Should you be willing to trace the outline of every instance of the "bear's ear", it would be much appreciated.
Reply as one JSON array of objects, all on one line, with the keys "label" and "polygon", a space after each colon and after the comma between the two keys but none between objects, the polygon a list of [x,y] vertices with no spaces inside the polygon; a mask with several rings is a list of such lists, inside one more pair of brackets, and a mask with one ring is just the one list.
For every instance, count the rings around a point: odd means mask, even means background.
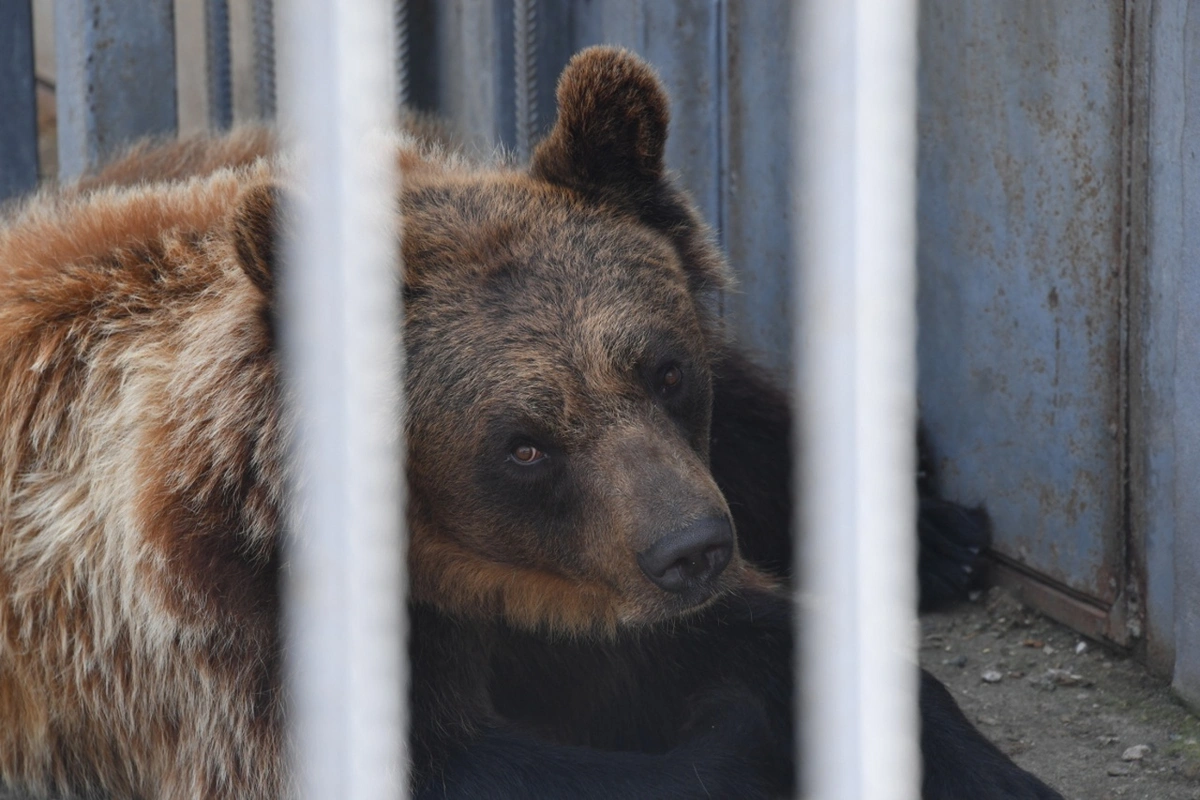
[{"label": "bear's ear", "polygon": [[280,218],[284,201],[282,189],[271,183],[262,183],[254,185],[242,192],[230,222],[231,234],[240,265],[249,279],[263,294],[269,303],[273,303],[275,291],[275,273],[278,266],[281,244]]},{"label": "bear's ear", "polygon": [[655,184],[664,176],[664,153],[669,117],[668,97],[653,69],[638,57],[622,49],[599,46],[586,49],[574,56],[561,75],[557,89],[558,115],[554,128],[534,152],[530,172],[536,177],[562,185],[586,189],[639,189]]}]

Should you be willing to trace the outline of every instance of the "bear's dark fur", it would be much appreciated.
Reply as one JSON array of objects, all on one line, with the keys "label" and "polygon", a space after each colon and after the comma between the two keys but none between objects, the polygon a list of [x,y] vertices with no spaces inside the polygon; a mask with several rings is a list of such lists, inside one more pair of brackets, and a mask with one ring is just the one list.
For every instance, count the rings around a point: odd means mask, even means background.
[{"label": "bear's dark fur", "polygon": [[[790,440],[791,424],[788,399],[769,377],[739,355],[727,354],[715,367],[711,448],[711,469],[730,505],[743,554],[752,562],[776,575],[787,576],[792,565],[792,537],[787,535],[792,521]],[[941,498],[932,449],[922,431],[918,438],[918,567],[919,607],[922,611],[945,607],[965,598],[983,577],[984,552],[990,543],[990,527],[983,509],[966,508]]]},{"label": "bear's dark fur", "polygon": [[[792,638],[788,594],[781,588],[788,546],[787,413],[779,394],[726,345],[712,298],[729,285],[726,265],[690,204],[663,173],[668,101],[651,69],[628,53],[599,47],[577,55],[561,79],[559,120],[527,171],[464,162],[401,136],[395,150],[403,178],[396,223],[403,230],[412,642],[413,784],[418,797],[765,797],[792,789]],[[35,198],[0,228],[0,715],[0,781],[40,790],[144,797],[273,798],[290,792],[284,755],[277,582],[289,426],[272,327],[278,202],[290,179],[267,134],[249,131],[221,140],[140,151],[72,188]],[[937,683],[924,675],[921,699],[927,798],[1056,798],[973,731]],[[779,572],[751,566],[734,540],[734,522],[749,554]]]}]

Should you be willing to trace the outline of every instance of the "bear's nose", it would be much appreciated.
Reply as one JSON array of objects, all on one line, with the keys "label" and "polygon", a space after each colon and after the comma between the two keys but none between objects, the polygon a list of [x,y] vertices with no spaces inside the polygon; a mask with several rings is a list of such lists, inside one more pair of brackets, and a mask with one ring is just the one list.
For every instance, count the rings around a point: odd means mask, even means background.
[{"label": "bear's nose", "polygon": [[671,532],[637,555],[639,565],[652,582],[668,592],[678,593],[693,587],[701,587],[713,581],[728,565],[732,557],[734,541],[732,527],[725,516],[714,516],[701,519],[679,530]]}]

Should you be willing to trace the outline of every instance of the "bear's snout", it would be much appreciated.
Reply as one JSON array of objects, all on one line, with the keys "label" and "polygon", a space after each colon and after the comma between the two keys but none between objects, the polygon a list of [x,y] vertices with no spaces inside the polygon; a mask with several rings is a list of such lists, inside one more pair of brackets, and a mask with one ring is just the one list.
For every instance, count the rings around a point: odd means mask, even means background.
[{"label": "bear's snout", "polygon": [[691,595],[694,603],[706,599],[712,594],[717,576],[726,568],[732,559],[734,544],[733,530],[727,516],[721,515],[702,518],[681,529],[666,534],[636,556],[642,570],[653,583],[668,592]]}]

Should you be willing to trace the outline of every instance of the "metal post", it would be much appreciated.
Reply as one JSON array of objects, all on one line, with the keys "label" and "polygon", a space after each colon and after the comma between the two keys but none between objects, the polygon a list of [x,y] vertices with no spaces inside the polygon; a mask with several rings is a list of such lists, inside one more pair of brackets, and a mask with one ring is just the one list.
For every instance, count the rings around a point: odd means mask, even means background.
[{"label": "metal post", "polygon": [[0,190],[0,201],[33,188],[37,184],[38,166],[36,110],[31,3],[27,0],[13,0],[0,5],[0,110]]},{"label": "metal post", "polygon": [[175,132],[177,124],[176,81],[172,0],[59,0],[55,5],[58,140],[60,178],[71,179],[138,137]]},{"label": "metal post", "polygon": [[281,108],[288,126],[296,131],[298,194],[288,217],[296,221],[284,271],[285,347],[298,398],[300,476],[293,495],[299,508],[288,553],[289,572],[285,598],[289,686],[297,749],[294,765],[302,797],[368,800],[399,797],[407,787],[405,764],[406,633],[402,499],[400,271],[398,267],[395,156],[380,132],[394,121],[393,8],[389,0],[291,0],[279,7],[282,89]]},{"label": "metal post", "polygon": [[817,800],[905,800],[919,796],[915,650],[914,432],[915,428],[915,159],[916,3],[911,0],[812,0],[797,17],[794,72],[799,126],[792,140],[801,144],[797,167],[798,239],[804,272],[797,284],[800,365],[795,395],[802,398],[802,515],[797,524],[807,541],[797,571],[804,576],[803,720],[808,724],[803,743],[807,797]]}]

